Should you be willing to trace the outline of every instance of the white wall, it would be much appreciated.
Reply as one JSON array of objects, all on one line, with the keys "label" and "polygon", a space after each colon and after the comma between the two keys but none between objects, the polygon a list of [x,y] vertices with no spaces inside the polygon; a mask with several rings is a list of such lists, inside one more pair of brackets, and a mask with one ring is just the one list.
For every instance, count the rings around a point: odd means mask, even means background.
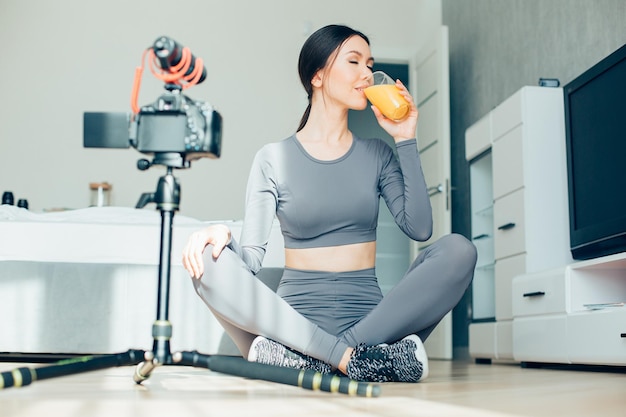
[{"label": "white wall", "polygon": [[[313,30],[330,23],[345,23],[370,36],[374,57],[408,59],[428,31],[441,23],[441,0],[398,0],[386,4],[369,0],[318,0],[314,2],[299,0],[183,0],[176,2],[157,0],[116,0],[100,1],[78,0],[1,0],[0,5],[0,38],[2,42],[0,73],[0,192],[11,189],[17,198],[28,198],[32,210],[39,211],[56,207],[81,208],[89,205],[89,182],[107,181],[113,184],[112,205],[134,206],[141,193],[154,191],[158,178],[164,171],[161,166],[142,172],[136,169],[136,161],[144,156],[135,150],[87,149],[82,148],[82,116],[84,111],[129,111],[130,94],[135,68],[140,64],[143,51],[160,35],[171,36],[206,62],[208,74],[206,82],[185,91],[192,98],[211,102],[224,117],[223,153],[219,160],[203,159],[192,163],[192,169],[176,171],[182,186],[181,214],[204,219],[240,219],[243,214],[243,198],[249,165],[256,150],[266,143],[283,139],[294,131],[307,102],[297,74],[297,58],[302,43]],[[139,100],[140,106],[152,102],[163,92],[162,84],[145,69]]]}]

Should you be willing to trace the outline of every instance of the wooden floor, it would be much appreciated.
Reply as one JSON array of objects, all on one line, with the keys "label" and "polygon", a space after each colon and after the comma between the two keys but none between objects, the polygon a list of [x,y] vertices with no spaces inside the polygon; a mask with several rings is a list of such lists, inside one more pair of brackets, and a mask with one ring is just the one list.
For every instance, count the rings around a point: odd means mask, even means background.
[{"label": "wooden floor", "polygon": [[[626,416],[626,373],[622,372],[604,372],[584,370],[525,369],[515,364],[478,365],[469,361],[430,361],[430,378],[419,384],[381,384],[382,394],[376,398],[351,397],[343,394],[331,394],[263,381],[245,379],[190,367],[165,366],[155,369],[148,380],[137,386],[132,379],[134,367],[115,368],[39,381],[25,387],[0,390],[0,417],[27,417],[55,415],[66,417],[135,417],[240,416],[289,416],[298,417],[335,415],[344,417],[357,416],[451,416],[482,417],[511,415],[540,417],[544,416],[593,417]],[[0,371],[12,370],[29,364],[0,363]]]}]

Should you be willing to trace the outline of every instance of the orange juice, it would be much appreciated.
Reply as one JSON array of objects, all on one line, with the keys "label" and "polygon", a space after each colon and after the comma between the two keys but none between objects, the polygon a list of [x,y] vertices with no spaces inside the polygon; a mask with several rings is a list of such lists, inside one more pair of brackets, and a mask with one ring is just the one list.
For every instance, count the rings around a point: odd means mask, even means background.
[{"label": "orange juice", "polygon": [[410,107],[404,98],[403,98],[395,84],[383,84],[381,85],[375,85],[368,87],[364,90],[366,96],[372,104],[376,106],[387,118],[394,120],[400,120],[407,116]]}]

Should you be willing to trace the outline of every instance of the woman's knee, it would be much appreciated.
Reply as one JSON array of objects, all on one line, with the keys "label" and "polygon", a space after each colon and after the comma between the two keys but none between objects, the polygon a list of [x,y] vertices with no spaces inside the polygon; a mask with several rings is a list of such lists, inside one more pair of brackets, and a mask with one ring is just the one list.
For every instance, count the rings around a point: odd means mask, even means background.
[{"label": "woman's knee", "polygon": [[197,291],[201,286],[206,294],[208,290],[217,289],[223,285],[223,280],[226,280],[241,269],[243,263],[239,257],[228,247],[224,248],[219,257],[215,258],[212,255],[212,246],[210,245],[205,248],[203,255],[204,271],[202,276],[198,279],[192,278]]},{"label": "woman's knee", "polygon": [[477,250],[474,244],[462,235],[456,233],[452,233],[441,238],[438,242],[440,249],[444,254],[447,260],[453,264],[455,269],[459,271],[464,271],[468,274],[472,274],[477,261]]},{"label": "woman's knee", "polygon": [[474,267],[477,259],[477,250],[474,244],[465,237],[459,234],[453,233],[446,237],[449,242],[451,252],[467,263],[470,264],[472,268]]}]

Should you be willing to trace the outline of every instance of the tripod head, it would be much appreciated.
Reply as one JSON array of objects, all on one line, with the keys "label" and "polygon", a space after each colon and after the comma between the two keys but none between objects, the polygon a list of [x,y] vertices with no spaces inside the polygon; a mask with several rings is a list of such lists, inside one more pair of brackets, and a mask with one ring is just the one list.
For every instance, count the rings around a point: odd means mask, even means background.
[{"label": "tripod head", "polygon": [[154,154],[152,161],[144,158],[137,160],[137,168],[142,171],[148,170],[150,168],[155,165],[162,165],[168,168],[172,168],[181,169],[190,168],[191,165],[189,160],[179,153],[175,152],[161,152]]},{"label": "tripod head", "polygon": [[[145,170],[156,164],[166,166],[166,174],[160,178],[155,193],[143,193],[137,203],[136,208],[143,208],[149,203],[156,203],[157,207],[160,211],[174,211],[178,210],[180,202],[180,186],[173,174],[173,168],[186,168],[189,164],[177,153],[169,153],[165,154],[157,154],[152,162],[145,159],[140,159],[137,163],[138,169]],[[187,166],[180,166],[181,163],[185,164],[186,162]]]}]

